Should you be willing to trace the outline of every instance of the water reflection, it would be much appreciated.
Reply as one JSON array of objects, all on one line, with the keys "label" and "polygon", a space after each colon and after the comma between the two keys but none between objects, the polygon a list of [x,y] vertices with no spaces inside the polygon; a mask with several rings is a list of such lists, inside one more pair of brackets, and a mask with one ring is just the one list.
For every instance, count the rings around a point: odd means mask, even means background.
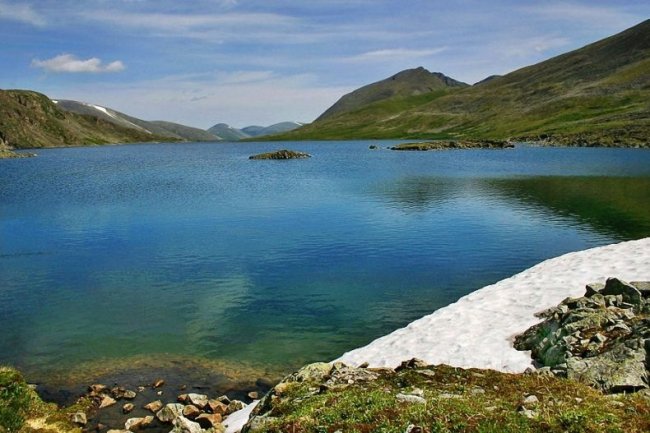
[{"label": "water reflection", "polygon": [[580,223],[587,224],[600,233],[613,236],[621,240],[631,240],[650,236],[650,177],[533,177],[520,179],[502,179],[487,181],[486,185],[505,197],[531,205],[544,207],[559,216],[575,220]]},{"label": "water reflection", "polygon": [[550,211],[549,218],[562,219],[569,224],[587,226],[596,232],[622,240],[637,239],[650,236],[650,177],[590,177],[554,176],[484,179],[458,179],[420,176],[406,178],[374,187],[369,193],[389,208],[398,209],[405,213],[424,212],[439,208],[456,199],[469,202],[481,200],[487,209],[505,203],[512,210],[518,210],[534,215]]}]

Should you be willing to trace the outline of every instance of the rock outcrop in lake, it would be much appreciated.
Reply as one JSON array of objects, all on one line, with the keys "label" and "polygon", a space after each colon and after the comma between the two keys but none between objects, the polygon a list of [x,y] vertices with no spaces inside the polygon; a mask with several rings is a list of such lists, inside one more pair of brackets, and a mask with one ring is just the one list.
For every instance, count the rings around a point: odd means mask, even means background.
[{"label": "rock outcrop in lake", "polygon": [[589,284],[583,297],[566,299],[558,306],[540,313],[545,320],[516,338],[515,347],[520,350],[531,350],[533,359],[540,364],[539,372],[578,380],[609,393],[631,392],[650,389],[650,372],[648,363],[650,359],[650,282],[627,282],[610,277],[605,284]]},{"label": "rock outcrop in lake", "polygon": [[501,140],[441,140],[439,141],[422,142],[412,143],[407,143],[401,144],[391,147],[391,150],[404,151],[424,151],[450,149],[469,149],[476,148],[497,149],[514,148],[514,144],[509,141]]},{"label": "rock outcrop in lake", "polygon": [[284,149],[279,151],[258,154],[250,156],[249,159],[258,160],[267,160],[271,159],[278,160],[295,159],[299,159],[310,158],[312,155],[302,152]]}]

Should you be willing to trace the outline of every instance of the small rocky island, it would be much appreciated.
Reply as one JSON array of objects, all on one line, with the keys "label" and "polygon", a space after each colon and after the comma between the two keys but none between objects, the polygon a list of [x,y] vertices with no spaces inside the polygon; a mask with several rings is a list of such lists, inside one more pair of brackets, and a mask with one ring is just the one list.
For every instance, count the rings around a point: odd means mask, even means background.
[{"label": "small rocky island", "polygon": [[271,159],[276,160],[299,159],[309,158],[312,156],[307,153],[296,151],[283,149],[274,152],[270,152],[253,155],[249,157],[249,159],[256,160],[267,160]]},{"label": "small rocky island", "polygon": [[390,148],[391,150],[404,151],[425,151],[434,150],[457,149],[469,149],[476,148],[497,149],[514,148],[514,144],[512,142],[504,140],[440,140],[436,141],[411,143],[405,143],[394,146]]}]

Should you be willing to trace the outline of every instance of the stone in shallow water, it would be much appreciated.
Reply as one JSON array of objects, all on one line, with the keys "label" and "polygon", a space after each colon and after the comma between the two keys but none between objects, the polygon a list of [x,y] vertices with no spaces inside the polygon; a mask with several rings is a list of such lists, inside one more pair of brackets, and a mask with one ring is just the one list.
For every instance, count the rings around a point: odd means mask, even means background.
[{"label": "stone in shallow water", "polygon": [[208,396],[203,394],[190,393],[188,394],[187,395],[187,399],[190,403],[199,408],[202,409],[208,404]]},{"label": "stone in shallow water", "polygon": [[163,423],[169,423],[182,416],[183,411],[184,407],[182,404],[174,403],[169,403],[162,409],[156,413],[156,417]]},{"label": "stone in shallow water", "polygon": [[174,429],[169,433],[202,433],[203,430],[199,424],[181,416],[174,420]]},{"label": "stone in shallow water", "polygon": [[122,408],[122,412],[125,414],[127,414],[134,410],[135,406],[131,403],[125,403]]},{"label": "stone in shallow water", "polygon": [[133,431],[143,429],[150,425],[153,421],[153,416],[148,416],[144,417],[129,418],[125,423],[125,429],[129,431]]},{"label": "stone in shallow water", "polygon": [[105,396],[101,401],[99,408],[102,409],[113,405],[116,404],[116,400],[111,397],[107,396]]},{"label": "stone in shallow water", "polygon": [[154,413],[158,412],[158,411],[164,407],[163,403],[159,400],[157,400],[149,403],[143,407],[146,409]]},{"label": "stone in shallow water", "polygon": [[195,420],[198,423],[204,428],[208,428],[219,425],[222,420],[222,416],[219,414],[205,414],[205,413],[198,416]]},{"label": "stone in shallow water", "polygon": [[184,407],[183,412],[183,416],[187,418],[192,419],[196,418],[201,412],[200,409],[193,405],[188,405]]}]

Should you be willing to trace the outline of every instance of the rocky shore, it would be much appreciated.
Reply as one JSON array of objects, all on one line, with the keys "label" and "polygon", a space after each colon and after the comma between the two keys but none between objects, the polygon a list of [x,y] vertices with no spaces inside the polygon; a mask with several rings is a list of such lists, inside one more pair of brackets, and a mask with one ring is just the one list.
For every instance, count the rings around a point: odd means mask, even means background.
[{"label": "rocky shore", "polygon": [[512,148],[515,146],[512,142],[504,140],[441,140],[439,141],[422,142],[412,143],[405,143],[390,147],[391,150],[404,151],[426,151],[433,150],[456,149],[470,149],[475,148],[498,149]]},{"label": "rocky shore", "polygon": [[604,285],[595,283],[587,285],[585,296],[566,299],[558,306],[540,313],[544,321],[526,331],[515,340],[515,347],[520,350],[530,350],[539,368],[536,372],[577,380],[608,393],[634,392],[641,391],[650,397],[650,282],[626,282],[616,278],[609,278]]}]

